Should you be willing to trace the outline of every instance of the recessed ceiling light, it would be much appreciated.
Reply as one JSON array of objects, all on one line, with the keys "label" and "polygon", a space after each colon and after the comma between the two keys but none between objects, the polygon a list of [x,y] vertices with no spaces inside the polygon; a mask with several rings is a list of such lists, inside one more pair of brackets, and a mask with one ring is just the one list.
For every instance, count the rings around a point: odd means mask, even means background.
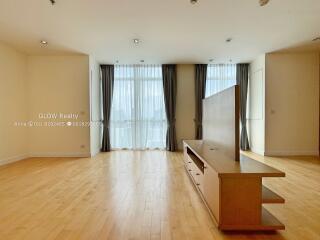
[{"label": "recessed ceiling light", "polygon": [[44,40],[42,40],[41,39],[40,44],[44,45],[48,45],[48,42]]},{"label": "recessed ceiling light", "polygon": [[269,2],[269,0],[259,0],[259,2],[260,6],[264,6],[268,4]]},{"label": "recessed ceiling light", "polygon": [[138,44],[141,42],[140,39],[136,38],[134,40],[133,38],[133,43],[137,45]]},{"label": "recessed ceiling light", "polygon": [[227,38],[226,41],[228,43],[232,41],[232,38]]},{"label": "recessed ceiling light", "polygon": [[140,60],[141,63],[144,63],[144,60]]},{"label": "recessed ceiling light", "polygon": [[190,3],[194,5],[194,4],[198,3],[198,0],[190,0]]},{"label": "recessed ceiling light", "polygon": [[213,62],[215,60],[213,59],[209,59],[209,62]]},{"label": "recessed ceiling light", "polygon": [[320,39],[320,37],[317,37],[312,40],[313,41],[319,41]]}]

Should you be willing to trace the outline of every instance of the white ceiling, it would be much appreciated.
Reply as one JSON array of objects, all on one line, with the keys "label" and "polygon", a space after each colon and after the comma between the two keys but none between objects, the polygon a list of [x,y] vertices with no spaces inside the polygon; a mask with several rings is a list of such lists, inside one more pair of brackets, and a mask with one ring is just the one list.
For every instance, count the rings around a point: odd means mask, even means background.
[{"label": "white ceiling", "polygon": [[[209,59],[214,58],[216,62],[225,62],[231,59],[235,62],[247,62],[262,53],[274,51],[307,42],[320,35],[320,0],[271,0],[267,6],[260,7],[257,0],[199,0],[198,4],[192,6],[188,0],[56,0],[56,5],[52,7],[49,0],[0,0],[0,40],[5,42],[29,54],[59,54],[67,52],[81,53],[94,55],[99,62],[112,63],[118,60],[122,63],[137,63],[140,59],[144,59],[146,63],[206,63]],[[42,39],[49,40],[49,46],[42,48],[38,42]],[[140,38],[142,42],[139,46],[134,46],[132,38]],[[233,40],[230,44],[224,41],[231,36]]]}]

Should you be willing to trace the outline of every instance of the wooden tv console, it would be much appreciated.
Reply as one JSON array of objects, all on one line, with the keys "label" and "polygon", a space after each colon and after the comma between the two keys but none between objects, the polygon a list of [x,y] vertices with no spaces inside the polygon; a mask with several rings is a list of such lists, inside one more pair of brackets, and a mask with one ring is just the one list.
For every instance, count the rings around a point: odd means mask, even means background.
[{"label": "wooden tv console", "polygon": [[284,230],[284,225],[280,222],[263,207],[262,204],[277,203],[284,203],[284,199],[278,195],[262,185],[262,177],[285,177],[285,173],[277,170],[262,163],[241,155],[240,161],[235,161],[205,141],[199,140],[184,140],[184,161],[186,169],[188,173],[205,203],[214,221],[220,230],[261,230],[265,231],[274,230]]}]

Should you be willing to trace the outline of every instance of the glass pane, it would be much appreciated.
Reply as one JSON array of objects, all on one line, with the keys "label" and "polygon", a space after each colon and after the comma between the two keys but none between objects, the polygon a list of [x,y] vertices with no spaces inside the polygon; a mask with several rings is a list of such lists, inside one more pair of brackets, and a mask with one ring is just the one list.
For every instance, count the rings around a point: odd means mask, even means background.
[{"label": "glass pane", "polygon": [[208,65],[207,73],[206,88],[206,92],[205,96],[208,97],[216,93],[221,91],[234,85],[236,85],[236,65],[234,64],[211,64],[213,65]]},{"label": "glass pane", "polygon": [[162,72],[161,65],[117,65],[115,68],[115,76],[114,93],[111,114],[111,124],[110,135],[112,148],[144,149],[149,148],[165,148],[166,124],[166,120],[162,81]]}]

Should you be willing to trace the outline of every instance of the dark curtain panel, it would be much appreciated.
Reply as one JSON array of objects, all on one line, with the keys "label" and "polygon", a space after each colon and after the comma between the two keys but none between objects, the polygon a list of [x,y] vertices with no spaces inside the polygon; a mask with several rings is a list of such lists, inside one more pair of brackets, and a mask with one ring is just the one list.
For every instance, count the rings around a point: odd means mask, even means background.
[{"label": "dark curtain panel", "polygon": [[202,140],[202,116],[203,114],[202,101],[205,97],[206,80],[207,72],[207,64],[196,64],[195,67],[195,86],[196,106],[195,120],[196,128],[196,139],[200,140],[201,138]]},{"label": "dark curtain panel", "polygon": [[101,151],[103,152],[107,152],[111,150],[110,139],[110,134],[109,130],[110,124],[110,116],[111,110],[112,100],[114,81],[114,65],[101,65],[102,90],[102,100],[103,110],[102,109],[103,116],[103,132],[102,147]]},{"label": "dark curtain panel", "polygon": [[166,64],[162,66],[163,87],[164,91],[164,99],[167,119],[168,129],[167,127],[166,142],[166,149],[169,151],[175,151],[177,148],[176,130],[175,126],[176,118],[175,120],[176,104],[177,86],[177,82],[176,65],[172,65]]},{"label": "dark curtain panel", "polygon": [[248,150],[250,149],[247,132],[246,114],[247,102],[248,81],[249,73],[248,75],[249,68],[249,64],[237,64],[237,74],[236,72],[237,83],[240,87],[240,114],[241,126],[240,145],[240,149],[243,150]]}]

